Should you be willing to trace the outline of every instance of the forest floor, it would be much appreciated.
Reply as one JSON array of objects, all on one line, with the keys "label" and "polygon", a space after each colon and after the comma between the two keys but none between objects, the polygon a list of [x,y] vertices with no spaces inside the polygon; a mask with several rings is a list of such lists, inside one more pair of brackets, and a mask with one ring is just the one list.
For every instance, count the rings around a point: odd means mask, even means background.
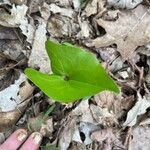
[{"label": "forest floor", "polygon": [[[0,0],[0,109],[0,143],[4,142],[7,137],[15,130],[19,128],[25,128],[29,132],[38,131],[42,133],[44,137],[41,146],[41,150],[57,150],[56,146],[60,150],[150,150],[150,0],[118,0],[29,0]],[[107,71],[109,75],[113,78],[120,88],[120,93],[116,94],[112,92],[105,91],[84,100],[79,100],[73,103],[63,104],[56,102],[52,99],[47,97],[43,92],[30,81],[29,81],[24,73],[24,68],[31,67],[45,73],[51,72],[50,63],[45,48],[45,41],[48,39],[59,42],[67,42],[90,51],[95,54]]]}]

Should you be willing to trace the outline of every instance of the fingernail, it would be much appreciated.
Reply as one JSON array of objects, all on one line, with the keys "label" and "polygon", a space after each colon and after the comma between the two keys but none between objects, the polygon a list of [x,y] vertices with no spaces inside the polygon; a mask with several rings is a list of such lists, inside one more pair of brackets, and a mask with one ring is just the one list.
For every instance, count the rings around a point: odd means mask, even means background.
[{"label": "fingernail", "polygon": [[19,132],[17,136],[18,141],[24,141],[27,137],[27,132],[22,130],[22,131]]},{"label": "fingernail", "polygon": [[42,135],[40,133],[36,132],[32,134],[32,137],[35,144],[40,144],[42,139]]}]

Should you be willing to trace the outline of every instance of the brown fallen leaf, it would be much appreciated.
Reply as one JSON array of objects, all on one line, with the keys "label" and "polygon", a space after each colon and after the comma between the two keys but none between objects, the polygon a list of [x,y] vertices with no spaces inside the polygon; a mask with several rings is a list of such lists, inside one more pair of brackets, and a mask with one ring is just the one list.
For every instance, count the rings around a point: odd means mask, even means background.
[{"label": "brown fallen leaf", "polygon": [[45,73],[49,73],[51,71],[50,64],[50,60],[48,59],[48,55],[45,50],[45,41],[47,40],[46,35],[46,29],[47,21],[46,21],[43,19],[39,19],[39,24],[35,32],[34,41],[33,40],[32,50],[29,58],[28,65],[31,67],[36,68],[40,68],[40,71]]},{"label": "brown fallen leaf", "polygon": [[10,128],[14,125],[15,125],[18,120],[22,114],[26,107],[29,101],[30,100],[28,100],[24,102],[19,105],[18,108],[15,109],[11,111],[5,112],[0,112],[0,119],[1,117],[0,122],[0,132],[4,132]]},{"label": "brown fallen leaf", "polygon": [[[67,150],[73,138],[74,133],[78,128],[78,127],[76,123],[77,118],[73,117],[75,118],[69,117],[71,118],[66,119],[64,123],[63,122],[63,126],[62,130],[63,129],[60,133],[59,138],[59,146],[61,150]],[[79,136],[78,133],[76,136],[80,137]],[[79,139],[80,141],[80,138]]]},{"label": "brown fallen leaf", "polygon": [[146,113],[147,110],[150,106],[150,95],[144,95],[143,98],[139,92],[137,92],[137,97],[138,101],[136,103],[128,113],[127,116],[126,120],[123,125],[126,126],[134,126],[137,122],[138,117],[137,119],[137,117]]},{"label": "brown fallen leaf", "polygon": [[104,12],[106,9],[104,6],[106,3],[106,1],[104,0],[99,0],[101,1],[97,0],[92,0],[91,2],[90,0],[86,7],[84,11],[85,11],[86,16],[88,17],[92,15],[96,15],[95,14]]},{"label": "brown fallen leaf", "polygon": [[[28,83],[27,82],[27,80],[24,74],[22,73],[20,73],[19,79],[15,80],[10,86],[0,91],[0,119],[0,132],[4,131],[11,127],[12,125],[16,125],[15,124],[20,117],[24,111],[26,107],[30,100],[29,98],[33,90],[32,86]],[[27,84],[23,84],[24,83],[25,83]],[[25,92],[26,90],[26,94]]]},{"label": "brown fallen leaf", "polygon": [[13,39],[11,40],[17,39],[16,35],[13,29],[4,27],[2,26],[0,26],[0,40],[9,39]]},{"label": "brown fallen leaf", "polygon": [[102,108],[92,104],[91,103],[90,108],[91,112],[93,117],[96,122],[105,126],[110,126],[119,124],[118,123],[118,121],[115,115],[114,114],[114,113],[108,111],[107,108]]},{"label": "brown fallen leaf", "polygon": [[133,0],[135,1],[131,0],[118,0],[120,1],[116,0],[107,0],[109,6],[114,6],[120,8],[133,9],[134,8],[144,0]]},{"label": "brown fallen leaf", "polygon": [[10,0],[10,2],[16,4],[16,5],[20,5],[25,4],[26,5],[27,4],[27,0]]},{"label": "brown fallen leaf", "polygon": [[138,46],[141,46],[147,44],[150,40],[150,15],[149,11],[150,9],[144,6],[141,5],[131,11],[124,10],[120,11],[119,17],[115,22],[111,21],[107,21],[102,19],[98,19],[97,21],[98,25],[103,27],[106,31],[106,33],[104,36],[96,38],[89,43],[87,43],[87,46],[93,46],[97,48],[102,47],[104,47],[113,44],[117,44],[117,49],[120,53],[124,60],[128,59]]},{"label": "brown fallen leaf", "polygon": [[132,132],[132,139],[129,146],[129,150],[149,150],[150,148],[150,130],[149,126],[138,126],[138,127],[133,129]]},{"label": "brown fallen leaf", "polygon": [[82,31],[78,32],[77,37],[80,38],[89,38],[90,36],[90,34],[92,30],[91,31],[91,26],[90,26],[88,21],[82,21],[80,17],[78,17],[79,27],[80,25],[81,30]]},{"label": "brown fallen leaf", "polygon": [[26,57],[24,53],[23,54],[22,44],[17,40],[7,40],[3,39],[5,40],[0,40],[0,51],[7,59],[17,61],[15,62],[23,61],[21,60],[26,59]]},{"label": "brown fallen leaf", "polygon": [[150,1],[148,0],[143,0],[143,4],[149,6],[150,6]]},{"label": "brown fallen leaf", "polygon": [[[93,100],[95,101],[98,106],[104,110],[106,110],[110,113],[111,113],[113,117],[114,114],[114,117],[110,120],[112,121],[114,119],[118,119],[122,117],[124,115],[125,111],[129,110],[131,107],[134,101],[134,97],[132,96],[124,98],[119,95],[115,95],[113,92],[105,91],[100,93],[96,95],[95,95]],[[106,113],[105,114],[106,116]]]},{"label": "brown fallen leaf", "polygon": [[43,4],[44,0],[28,0],[29,10],[30,15],[31,13],[35,13],[35,12],[39,11],[39,9]]},{"label": "brown fallen leaf", "polygon": [[68,36],[69,37],[75,37],[75,36],[78,32],[79,28],[80,29],[79,25],[72,20],[71,20],[67,17],[59,15],[53,15],[55,16],[51,16],[48,22],[48,24],[47,29],[50,34],[52,38],[63,38]]},{"label": "brown fallen leaf", "polygon": [[28,97],[32,95],[34,88],[34,87],[30,85],[28,81],[27,80],[22,84],[24,84],[20,89],[18,94],[19,94],[22,100],[23,101],[27,99]]},{"label": "brown fallen leaf", "polygon": [[0,5],[8,4],[9,6],[11,4],[9,0],[1,0],[0,3]]},{"label": "brown fallen leaf", "polygon": [[74,16],[74,11],[71,9],[69,8],[65,9],[67,8],[62,8],[53,3],[49,5],[49,7],[50,11],[54,13],[55,14],[62,14],[60,15],[68,17],[73,18]]},{"label": "brown fallen leaf", "polygon": [[122,144],[118,139],[117,137],[113,132],[111,128],[107,128],[109,129],[105,129],[93,132],[91,135],[91,139],[92,139],[99,142],[105,142],[103,149],[104,150],[112,150],[112,148],[115,149],[117,149],[117,146],[119,149],[119,147],[123,149],[124,148]]}]

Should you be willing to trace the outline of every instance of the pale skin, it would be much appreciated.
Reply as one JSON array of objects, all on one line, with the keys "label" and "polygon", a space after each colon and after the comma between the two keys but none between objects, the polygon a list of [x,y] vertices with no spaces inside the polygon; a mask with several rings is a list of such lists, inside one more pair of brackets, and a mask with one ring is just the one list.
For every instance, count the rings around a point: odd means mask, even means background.
[{"label": "pale skin", "polygon": [[42,139],[42,135],[40,134],[41,133],[35,132],[30,135],[28,135],[26,130],[22,129],[20,129],[16,130],[13,134],[11,134],[5,142],[1,145],[0,146],[0,150],[38,150],[39,147]]}]

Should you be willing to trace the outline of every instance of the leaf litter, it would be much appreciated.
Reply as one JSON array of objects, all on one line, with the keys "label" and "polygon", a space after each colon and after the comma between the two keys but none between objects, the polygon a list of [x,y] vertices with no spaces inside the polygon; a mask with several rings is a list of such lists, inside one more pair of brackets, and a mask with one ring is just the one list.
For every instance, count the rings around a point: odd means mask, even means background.
[{"label": "leaf litter", "polygon": [[[98,25],[102,27],[106,30],[106,34],[104,36],[100,37],[97,38],[91,41],[91,43],[87,43],[88,46],[95,46],[96,48],[108,46],[112,44],[117,44],[117,49],[120,53],[124,60],[125,58],[125,60],[131,56],[138,46],[142,46],[150,42],[150,36],[149,38],[150,32],[150,28],[149,30],[150,22],[149,8],[147,8],[143,6],[138,6],[138,7],[131,11],[123,11],[123,10],[118,13],[118,19],[115,21],[109,21],[101,19],[101,18],[97,20]],[[125,25],[128,24],[128,26]],[[141,27],[142,25],[142,29]]]},{"label": "leaf litter", "polygon": [[[149,2],[145,0],[126,1],[122,0],[118,1],[114,0],[104,0],[100,1],[96,0],[87,1],[73,0],[39,0],[35,1],[29,0],[1,0],[0,4],[0,94],[1,110],[0,115],[1,119],[0,126],[0,137],[1,143],[15,129],[19,127],[27,127],[27,123],[31,122],[33,123],[37,121],[41,113],[55,104],[55,108],[47,118],[45,122],[36,127],[32,127],[34,131],[40,131],[49,141],[45,144],[49,149],[49,145],[56,146],[63,150],[74,150],[79,149],[84,150],[115,149],[131,149],[135,150],[142,149],[149,150],[150,141],[149,124],[149,102],[150,80],[149,74],[150,60],[150,49],[149,45],[150,39],[150,19]],[[27,66],[31,66],[43,72],[49,73],[51,71],[44,46],[47,38],[55,41],[64,42],[69,42],[86,48],[95,53],[100,61],[105,64],[107,72],[114,78],[121,89],[119,95],[106,91],[93,96],[84,100],[67,105],[57,103],[47,97],[35,87],[31,86],[22,72]],[[12,91],[8,94],[3,94],[8,91]]]}]

